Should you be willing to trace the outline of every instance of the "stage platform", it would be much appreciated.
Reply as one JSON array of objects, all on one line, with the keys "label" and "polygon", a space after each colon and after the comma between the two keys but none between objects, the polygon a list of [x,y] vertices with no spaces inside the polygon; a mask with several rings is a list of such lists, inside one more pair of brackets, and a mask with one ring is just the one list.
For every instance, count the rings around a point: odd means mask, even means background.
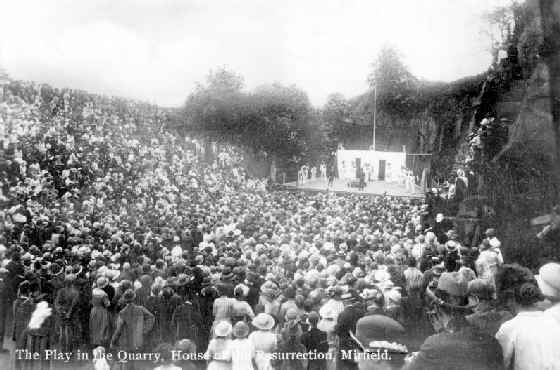
[{"label": "stage platform", "polygon": [[348,187],[347,185],[349,181],[342,179],[335,179],[331,187],[327,187],[327,183],[326,179],[314,179],[298,185],[296,182],[292,182],[283,184],[284,188],[288,190],[309,191],[331,191],[337,193],[351,193],[367,195],[382,195],[386,193],[391,196],[414,198],[421,199],[425,197],[425,194],[421,191],[420,187],[416,186],[416,191],[412,192],[408,191],[404,185],[398,183],[381,181],[375,181],[366,183],[366,187],[362,190],[354,187]]}]

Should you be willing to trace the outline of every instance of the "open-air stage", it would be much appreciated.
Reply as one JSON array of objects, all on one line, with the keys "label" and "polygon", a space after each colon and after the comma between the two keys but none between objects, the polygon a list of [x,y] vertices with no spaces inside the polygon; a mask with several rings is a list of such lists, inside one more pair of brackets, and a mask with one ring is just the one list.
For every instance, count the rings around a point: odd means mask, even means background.
[{"label": "open-air stage", "polygon": [[366,186],[362,191],[357,188],[347,186],[349,181],[345,179],[335,179],[333,183],[330,187],[327,187],[327,179],[320,179],[310,180],[298,185],[297,182],[291,182],[283,184],[284,188],[288,190],[309,191],[313,192],[324,191],[331,191],[337,193],[350,193],[368,195],[381,195],[385,194],[392,196],[414,198],[424,198],[425,194],[423,193],[421,188],[415,185],[415,191],[410,191],[402,184],[394,182],[378,181],[367,182]]}]

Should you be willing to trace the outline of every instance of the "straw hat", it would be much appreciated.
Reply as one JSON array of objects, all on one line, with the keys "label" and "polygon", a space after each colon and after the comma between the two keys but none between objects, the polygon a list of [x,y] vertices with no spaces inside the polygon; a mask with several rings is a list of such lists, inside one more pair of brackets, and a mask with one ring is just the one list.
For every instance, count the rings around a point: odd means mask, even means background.
[{"label": "straw hat", "polygon": [[216,338],[217,337],[225,337],[229,336],[232,332],[232,326],[229,322],[225,321],[220,321],[216,326],[214,330]]},{"label": "straw hat", "polygon": [[247,324],[243,321],[239,321],[234,325],[233,330],[233,334],[235,338],[244,338],[248,336],[249,332],[249,328]]},{"label": "straw hat", "polygon": [[557,299],[560,299],[560,263],[551,262],[544,265],[539,269],[539,274],[535,276],[540,289],[544,296]]},{"label": "straw hat", "polygon": [[263,330],[269,330],[273,328],[275,324],[275,320],[274,319],[271,315],[264,313],[259,313],[252,321],[252,325],[258,329]]}]

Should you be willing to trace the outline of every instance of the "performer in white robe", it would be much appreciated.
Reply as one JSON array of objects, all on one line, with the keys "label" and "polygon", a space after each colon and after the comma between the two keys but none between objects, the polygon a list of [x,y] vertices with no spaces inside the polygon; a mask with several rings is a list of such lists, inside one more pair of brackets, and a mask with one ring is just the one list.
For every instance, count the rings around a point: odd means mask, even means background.
[{"label": "performer in white robe", "polygon": [[320,166],[320,174],[321,178],[326,179],[327,177],[327,170],[326,166],[324,162],[322,162]]}]

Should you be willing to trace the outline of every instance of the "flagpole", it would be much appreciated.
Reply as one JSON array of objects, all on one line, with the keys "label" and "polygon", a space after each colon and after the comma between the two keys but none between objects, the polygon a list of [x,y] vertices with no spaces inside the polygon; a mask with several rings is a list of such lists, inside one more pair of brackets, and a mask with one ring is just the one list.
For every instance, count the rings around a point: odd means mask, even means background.
[{"label": "flagpole", "polygon": [[377,106],[376,108],[377,102],[377,87],[375,83],[374,88],[374,101],[373,120],[373,143],[372,147],[374,152],[376,149],[376,114]]}]

